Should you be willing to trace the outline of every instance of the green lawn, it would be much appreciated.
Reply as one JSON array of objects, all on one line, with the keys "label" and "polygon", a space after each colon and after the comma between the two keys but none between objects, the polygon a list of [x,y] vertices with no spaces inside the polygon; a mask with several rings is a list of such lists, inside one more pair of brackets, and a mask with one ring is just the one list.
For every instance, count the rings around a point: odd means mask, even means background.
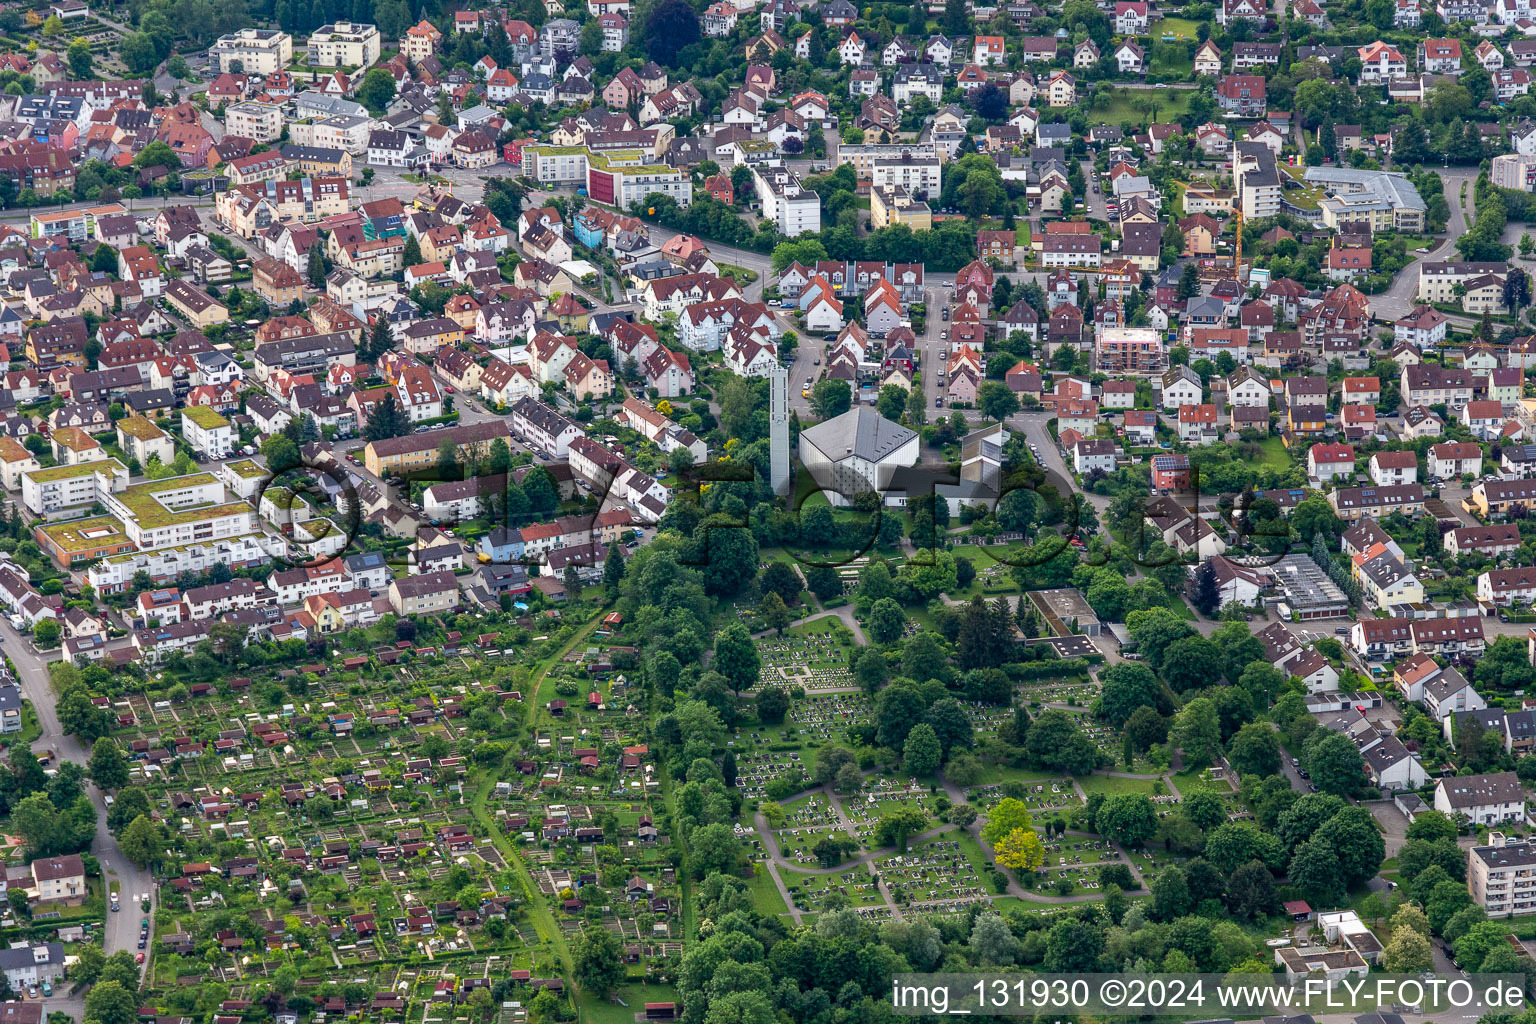
[{"label": "green lawn", "polygon": [[991,861],[983,852],[977,838],[967,829],[957,829],[943,834],[935,838],[946,841],[958,841],[959,848],[971,865],[976,878],[980,878],[985,874],[989,874],[993,866]]},{"label": "green lawn", "polygon": [[1078,777],[1077,781],[1086,794],[1100,793],[1107,797],[1112,795],[1138,793],[1153,795],[1155,780],[1145,780],[1121,778],[1098,775]]},{"label": "green lawn", "polygon": [[1039,783],[1061,778],[1059,774],[1029,769],[1017,768],[1004,765],[986,765],[980,774],[976,785],[990,785],[1012,782]]},{"label": "green lawn", "polygon": [[1138,98],[1158,104],[1149,114],[1158,122],[1167,122],[1186,112],[1194,90],[1165,88],[1157,90],[1103,90],[1094,94],[1094,101],[1089,109],[1093,118],[1102,123],[1118,125],[1124,122],[1145,123],[1149,116],[1132,103]]},{"label": "green lawn", "polygon": [[1198,23],[1189,19],[1166,17],[1151,25],[1151,35],[1154,40],[1170,37],[1182,39],[1197,39]]},{"label": "green lawn", "polygon": [[1286,448],[1282,440],[1278,437],[1268,437],[1258,443],[1263,452],[1263,464],[1281,471],[1289,469],[1292,463],[1290,452]]},{"label": "green lawn", "polygon": [[1028,914],[1052,914],[1070,910],[1072,906],[1050,905],[1011,896],[997,896],[992,899],[993,908],[1000,913],[1005,913],[1010,910],[1016,909]]},{"label": "green lawn", "polygon": [[677,998],[673,986],[649,984],[627,984],[619,987],[610,1000],[606,1001],[592,993],[584,991],[580,1001],[584,1020],[588,1024],[633,1024],[637,1008],[642,1009],[645,1002],[672,1002]]},{"label": "green lawn", "polygon": [[755,865],[757,873],[748,881],[755,909],[761,914],[767,917],[775,917],[789,913],[788,909],[765,865]]},{"label": "green lawn", "polygon": [[1165,604],[1168,609],[1188,621],[1197,621],[1197,616],[1184,598],[1176,595],[1171,595]]}]

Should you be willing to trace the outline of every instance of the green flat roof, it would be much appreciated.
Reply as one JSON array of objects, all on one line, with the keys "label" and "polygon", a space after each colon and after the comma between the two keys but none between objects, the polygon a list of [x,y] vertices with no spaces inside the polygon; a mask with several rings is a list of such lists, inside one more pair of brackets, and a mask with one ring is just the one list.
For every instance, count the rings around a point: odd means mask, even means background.
[{"label": "green flat roof", "polygon": [[182,409],[182,415],[207,431],[230,425],[228,420],[210,407],[199,405],[195,406],[189,406]]},{"label": "green flat roof", "polygon": [[161,429],[145,417],[139,416],[129,416],[118,421],[116,426],[125,435],[134,437],[140,440],[152,440],[167,436]]},{"label": "green flat roof", "polygon": [[[186,523],[192,523],[239,512],[251,513],[250,506],[244,502],[211,501],[196,505],[188,505],[173,509],[163,504],[157,496],[162,491],[218,483],[213,474],[204,472],[142,483],[130,487],[113,497],[132,514],[133,520],[142,528],[159,528]],[[221,485],[219,491],[222,499],[223,490]]]},{"label": "green flat roof", "polygon": [[59,466],[30,471],[23,475],[31,478],[40,483],[47,483],[95,474],[99,469],[109,469],[109,464],[125,471],[126,467],[116,460],[111,458],[92,461],[71,466]]},{"label": "green flat roof", "polygon": [[128,539],[124,526],[116,517],[105,515],[62,523],[48,524],[38,529],[59,549],[70,554],[85,551],[90,551],[114,542],[127,543]]},{"label": "green flat roof", "polygon": [[267,475],[265,471],[251,459],[243,459],[238,461],[225,464],[225,468],[231,470],[241,477],[247,479],[259,479]]}]

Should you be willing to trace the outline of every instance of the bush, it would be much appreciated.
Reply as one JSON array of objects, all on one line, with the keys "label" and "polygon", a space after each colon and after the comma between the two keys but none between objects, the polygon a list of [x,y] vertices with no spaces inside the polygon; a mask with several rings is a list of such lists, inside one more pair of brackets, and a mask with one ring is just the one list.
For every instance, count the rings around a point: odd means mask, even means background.
[{"label": "bush", "polygon": [[1102,655],[1097,658],[1078,658],[1062,660],[1051,660],[1022,663],[1007,663],[1002,666],[1003,671],[1014,681],[1086,674],[1091,663],[1096,660],[1102,660]]}]

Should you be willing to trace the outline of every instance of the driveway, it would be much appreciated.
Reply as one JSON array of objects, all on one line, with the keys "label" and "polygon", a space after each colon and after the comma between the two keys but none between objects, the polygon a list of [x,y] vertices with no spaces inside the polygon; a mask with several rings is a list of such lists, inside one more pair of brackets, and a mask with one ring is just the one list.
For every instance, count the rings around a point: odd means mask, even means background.
[{"label": "driveway", "polygon": [[1371,801],[1366,805],[1382,829],[1387,858],[1396,857],[1406,839],[1406,832],[1409,821],[1391,800]]}]

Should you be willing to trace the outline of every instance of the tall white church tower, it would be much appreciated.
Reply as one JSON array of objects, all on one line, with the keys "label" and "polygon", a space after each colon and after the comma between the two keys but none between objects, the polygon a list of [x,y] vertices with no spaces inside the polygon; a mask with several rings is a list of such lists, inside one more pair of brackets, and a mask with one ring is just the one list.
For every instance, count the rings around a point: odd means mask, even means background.
[{"label": "tall white church tower", "polygon": [[770,426],[770,453],[771,487],[775,494],[788,494],[790,481],[789,424],[790,420],[788,370],[780,365],[769,374],[770,388],[769,416]]}]

